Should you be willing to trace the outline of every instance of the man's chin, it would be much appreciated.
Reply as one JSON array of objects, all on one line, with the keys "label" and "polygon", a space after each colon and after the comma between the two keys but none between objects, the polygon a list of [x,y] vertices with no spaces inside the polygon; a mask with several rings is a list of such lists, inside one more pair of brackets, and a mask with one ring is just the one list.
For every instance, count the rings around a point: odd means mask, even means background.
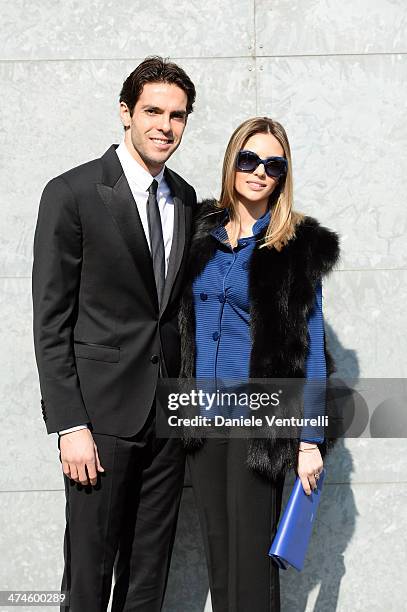
[{"label": "man's chin", "polygon": [[146,160],[149,164],[156,165],[163,165],[171,156],[175,150],[176,149],[170,149],[172,150],[159,153],[155,152],[149,156]]}]

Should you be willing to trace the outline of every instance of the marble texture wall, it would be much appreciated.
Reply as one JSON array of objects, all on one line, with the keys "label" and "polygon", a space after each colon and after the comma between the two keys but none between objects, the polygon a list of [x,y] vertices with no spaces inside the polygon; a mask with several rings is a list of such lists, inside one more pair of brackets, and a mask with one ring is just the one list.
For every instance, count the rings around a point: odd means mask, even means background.
[{"label": "marble texture wall", "polygon": [[[1,400],[0,547],[4,561],[0,566],[0,589],[58,589],[62,570],[62,540],[64,524],[64,496],[55,435],[47,436],[41,417],[38,385],[32,346],[30,280],[33,233],[40,193],[48,178],[100,154],[122,136],[116,101],[124,78],[148,53],[168,55],[186,69],[197,86],[198,98],[181,147],[169,164],[195,185],[200,197],[219,194],[222,153],[233,129],[246,117],[266,114],[281,121],[287,130],[293,152],[296,206],[341,234],[343,256],[339,267],[324,285],[324,309],[328,336],[341,376],[406,377],[406,234],[405,178],[407,174],[407,38],[406,33],[407,9],[404,0],[255,0],[134,2],[97,0],[80,3],[73,0],[1,2],[0,75],[2,102],[0,113],[0,158],[2,217],[0,240],[0,396]],[[281,574],[283,611],[404,610],[407,591],[401,570],[407,563],[406,523],[407,485],[406,440],[361,439],[341,441],[327,463],[328,478],[306,567],[300,575],[293,570]],[[203,553],[190,488],[186,486],[165,612],[201,612],[210,610]],[[293,478],[289,477],[284,491],[287,498]]]}]

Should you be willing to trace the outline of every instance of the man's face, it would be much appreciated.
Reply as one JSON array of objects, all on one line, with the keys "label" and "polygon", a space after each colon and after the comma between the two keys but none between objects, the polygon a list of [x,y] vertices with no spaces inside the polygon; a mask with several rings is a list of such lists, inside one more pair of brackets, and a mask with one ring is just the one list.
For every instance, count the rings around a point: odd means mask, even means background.
[{"label": "man's face", "polygon": [[131,127],[125,133],[126,144],[133,157],[152,175],[158,174],[164,164],[179,146],[187,122],[187,95],[178,85],[161,82],[154,82],[145,84],[131,116],[127,106],[123,101],[120,105],[120,112],[123,125]]}]

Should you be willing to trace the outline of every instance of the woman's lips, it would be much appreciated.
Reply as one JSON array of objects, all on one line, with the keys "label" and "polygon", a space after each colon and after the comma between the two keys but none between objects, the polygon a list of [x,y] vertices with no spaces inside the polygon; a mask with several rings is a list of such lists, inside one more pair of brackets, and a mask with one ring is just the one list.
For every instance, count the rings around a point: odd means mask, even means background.
[{"label": "woman's lips", "polygon": [[255,182],[250,182],[248,181],[247,183],[250,189],[254,190],[255,191],[260,191],[266,188],[266,185],[257,183]]}]

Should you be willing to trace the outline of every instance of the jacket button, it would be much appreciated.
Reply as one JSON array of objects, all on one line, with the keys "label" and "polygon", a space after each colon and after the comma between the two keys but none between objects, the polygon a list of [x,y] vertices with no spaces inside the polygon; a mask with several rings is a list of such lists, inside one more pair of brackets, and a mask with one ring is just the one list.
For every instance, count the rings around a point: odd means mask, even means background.
[{"label": "jacket button", "polygon": [[217,332],[215,332],[212,334],[213,340],[217,341],[219,338],[219,333]]},{"label": "jacket button", "polygon": [[218,298],[221,303],[225,303],[226,301],[226,297],[224,293],[220,293],[218,296]]},{"label": "jacket button", "polygon": [[158,355],[154,354],[155,355],[152,355],[150,359],[151,363],[156,364],[159,362],[159,358]]},{"label": "jacket button", "polygon": [[208,295],[206,293],[202,293],[200,294],[200,298],[202,301],[206,301],[208,299]]}]

